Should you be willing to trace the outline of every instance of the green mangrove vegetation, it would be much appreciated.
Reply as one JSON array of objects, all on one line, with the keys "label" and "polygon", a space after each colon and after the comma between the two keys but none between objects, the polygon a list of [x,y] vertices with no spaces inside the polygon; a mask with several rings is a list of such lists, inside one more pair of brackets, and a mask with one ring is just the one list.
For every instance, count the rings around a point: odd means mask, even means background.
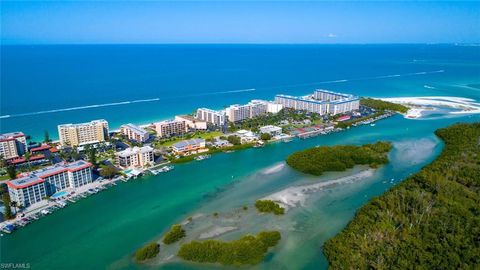
[{"label": "green mangrove vegetation", "polygon": [[168,245],[178,241],[187,235],[186,234],[186,233],[182,226],[178,224],[176,224],[171,227],[171,228],[165,235],[163,239],[163,243]]},{"label": "green mangrove vegetation", "polygon": [[153,258],[159,253],[160,249],[160,245],[158,243],[152,242],[154,243],[150,243],[141,248],[136,251],[135,255],[135,259],[138,261],[145,261],[145,260]]},{"label": "green mangrove vegetation", "polygon": [[379,165],[388,163],[388,159],[387,155],[391,148],[391,143],[387,142],[379,142],[372,144],[367,144],[360,146],[347,145],[333,146],[326,146],[316,147],[296,152],[287,157],[287,164],[293,168],[304,173],[320,176],[323,172],[330,171],[344,171],[357,165],[369,165],[372,167],[376,167]]},{"label": "green mangrove vegetation", "polygon": [[276,231],[265,231],[255,235],[248,235],[236,240],[228,242],[216,240],[193,241],[182,245],[177,255],[181,258],[185,260],[202,263],[219,263],[225,265],[254,265],[260,263],[264,258],[269,248],[277,245],[281,238],[280,232]]},{"label": "green mangrove vegetation", "polygon": [[444,150],[435,161],[379,197],[372,200],[358,211],[355,217],[342,232],[325,243],[324,252],[330,263],[331,269],[413,269],[479,269],[480,263],[480,122],[471,124],[458,124],[435,131],[437,136],[445,142]]},{"label": "green mangrove vegetation", "polygon": [[271,200],[257,200],[255,204],[255,206],[259,212],[268,213],[272,213],[276,215],[282,215],[285,213],[285,209],[278,205],[278,204]]},{"label": "green mangrove vegetation", "polygon": [[360,100],[360,104],[374,109],[377,110],[382,111],[386,110],[395,111],[402,113],[406,113],[407,112],[409,108],[403,105],[390,102],[376,99],[368,98],[363,98]]}]

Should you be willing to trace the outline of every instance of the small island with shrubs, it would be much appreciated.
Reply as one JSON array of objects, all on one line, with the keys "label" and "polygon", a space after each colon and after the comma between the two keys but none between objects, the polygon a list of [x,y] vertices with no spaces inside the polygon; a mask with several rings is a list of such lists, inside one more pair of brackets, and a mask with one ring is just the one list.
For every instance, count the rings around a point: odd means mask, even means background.
[{"label": "small island with shrubs", "polygon": [[159,253],[160,249],[160,245],[158,243],[152,242],[154,243],[150,243],[141,248],[136,251],[135,255],[135,259],[140,262],[149,259],[153,258]]},{"label": "small island with shrubs", "polygon": [[184,260],[202,263],[219,263],[223,265],[233,265],[237,266],[246,265],[254,265],[262,262],[269,248],[276,246],[282,237],[279,231],[265,231],[259,233],[256,235],[248,235],[244,236],[239,239],[228,242],[216,240],[193,241],[182,245],[177,255]]},{"label": "small island with shrubs", "polygon": [[367,144],[360,146],[349,145],[331,146],[326,146],[316,147],[296,152],[287,157],[286,161],[289,166],[301,172],[318,176],[327,171],[344,171],[349,168],[352,168],[356,165],[368,165],[374,169],[380,165],[388,163],[388,159],[387,155],[393,146],[388,142],[378,142],[373,144]]},{"label": "small island with shrubs", "polygon": [[285,209],[278,205],[278,204],[271,200],[257,200],[255,204],[255,206],[259,212],[268,213],[272,213],[276,215],[282,215],[285,213]]},{"label": "small island with shrubs", "polygon": [[379,111],[386,111],[384,110],[396,111],[402,113],[406,113],[410,109],[409,108],[403,105],[377,99],[367,98],[362,98],[360,102],[362,104],[361,105],[369,107]]},{"label": "small island with shrubs", "polygon": [[177,224],[176,224],[171,227],[171,229],[165,235],[163,239],[163,243],[167,245],[171,244],[178,241],[184,237],[186,236],[185,230],[183,229],[181,225]]}]

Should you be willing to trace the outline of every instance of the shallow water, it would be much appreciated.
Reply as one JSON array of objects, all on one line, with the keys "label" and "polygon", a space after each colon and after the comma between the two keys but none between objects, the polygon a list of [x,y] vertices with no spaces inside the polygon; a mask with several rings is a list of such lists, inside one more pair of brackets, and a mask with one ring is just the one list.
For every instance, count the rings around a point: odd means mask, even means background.
[{"label": "shallow water", "polygon": [[[266,262],[256,267],[260,269],[322,269],[327,267],[326,261],[321,252],[322,243],[340,231],[353,216],[356,210],[371,198],[380,194],[429,162],[441,151],[442,145],[433,134],[434,129],[448,125],[457,121],[448,118],[439,120],[419,121],[405,119],[398,115],[377,123],[374,127],[364,126],[337,133],[305,140],[296,140],[289,143],[275,143],[262,148],[251,149],[225,154],[214,155],[208,160],[179,165],[171,172],[124,183],[80,201],[11,234],[0,238],[1,262],[29,262],[34,269],[132,269],[148,267],[167,269],[208,269],[212,267],[181,263],[148,266],[135,264],[131,256],[136,249],[148,242],[159,239],[172,224],[181,222],[192,216],[201,213],[209,215],[219,211],[221,217],[246,204],[250,206],[248,213],[252,219],[242,219],[240,223],[253,233],[267,224],[281,227],[286,233],[280,244],[269,256]],[[277,220],[263,220],[264,216],[257,216],[252,206],[255,200],[293,185],[311,183],[316,180],[291,170],[288,166],[280,167],[286,156],[298,150],[319,145],[371,143],[378,140],[391,140],[395,146],[390,155],[392,162],[377,171],[372,179],[335,186],[315,193],[306,200],[305,206],[296,208]],[[222,236],[222,238],[234,238],[242,234],[241,229]],[[464,121],[480,121],[479,117],[464,117]],[[416,158],[406,160],[401,157],[405,152]],[[327,173],[326,177],[335,177]]]}]

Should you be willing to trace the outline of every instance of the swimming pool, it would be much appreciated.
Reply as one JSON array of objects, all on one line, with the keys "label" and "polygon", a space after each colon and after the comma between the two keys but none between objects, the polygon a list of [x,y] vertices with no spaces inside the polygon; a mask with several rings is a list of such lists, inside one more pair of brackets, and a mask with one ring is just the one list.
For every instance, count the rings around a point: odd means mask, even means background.
[{"label": "swimming pool", "polygon": [[61,191],[59,192],[58,192],[52,195],[51,198],[58,198],[64,196],[68,194],[69,193],[65,191]]}]

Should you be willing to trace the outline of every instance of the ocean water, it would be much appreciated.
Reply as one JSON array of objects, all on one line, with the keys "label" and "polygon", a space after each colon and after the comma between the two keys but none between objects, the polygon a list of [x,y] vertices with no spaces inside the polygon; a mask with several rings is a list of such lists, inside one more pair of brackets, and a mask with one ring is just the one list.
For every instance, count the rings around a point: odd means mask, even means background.
[{"label": "ocean water", "polygon": [[[277,143],[261,148],[214,155],[208,160],[179,165],[171,172],[124,183],[71,205],[12,234],[0,237],[0,262],[31,263],[32,269],[210,269],[224,267],[186,263],[174,259],[166,263],[158,259],[146,265],[138,265],[131,259],[135,250],[148,242],[158,240],[169,227],[192,216],[203,216],[187,226],[187,235],[194,235],[209,226],[234,223],[239,230],[220,236],[221,239],[232,239],[246,232],[254,233],[262,229],[280,229],[283,239],[263,263],[251,268],[258,269],[325,269],[329,266],[322,252],[322,244],[344,228],[359,207],[432,161],[444,146],[434,134],[434,130],[458,122],[479,122],[480,115],[450,116],[440,114],[421,120],[406,119],[399,115],[378,122],[374,127],[363,126],[339,133],[286,143]],[[53,132],[57,123],[82,121],[103,117],[110,121],[112,126],[126,122],[146,122],[193,110],[197,106],[203,105],[220,108],[225,104],[247,101],[252,98],[268,98],[277,93],[301,94],[310,92],[314,86],[372,96],[402,96],[451,95],[480,99],[479,89],[469,86],[480,83],[478,49],[470,47],[415,45],[363,46],[209,46],[66,46],[8,47],[2,51],[2,115],[12,115],[1,119],[2,131],[19,130],[40,137],[44,130],[34,132],[37,128],[51,125]],[[389,163],[366,179],[329,186],[308,196],[304,205],[294,208],[281,218],[255,214],[253,201],[292,186],[329,181],[344,174],[328,174],[322,177],[311,177],[295,172],[282,163],[290,153],[318,145],[355,144],[368,143],[387,139],[394,144]],[[31,112],[151,98],[161,98],[155,101],[22,116],[15,116],[27,110]],[[22,89],[21,100],[23,105],[6,102],[4,97],[14,97],[16,89]],[[233,220],[242,205],[248,205],[250,209]],[[250,88],[256,91],[208,94]],[[82,89],[81,94],[75,95],[65,89]],[[317,83],[333,80],[349,80],[341,83]],[[43,93],[55,93],[56,97],[46,97]],[[212,216],[213,211],[221,214],[216,220]],[[379,78],[371,77],[401,75]]]},{"label": "ocean water", "polygon": [[58,137],[56,126],[65,123],[73,123],[103,118],[109,121],[111,128],[117,128],[126,122],[145,123],[168,118],[181,113],[190,113],[200,106],[205,106],[218,109],[233,103],[242,103],[254,98],[273,99],[274,95],[280,93],[297,95],[311,93],[316,87],[347,92],[364,96],[455,95],[474,98],[480,96],[480,89],[467,86],[479,82],[480,51],[478,47],[443,45],[182,45],[54,45],[29,46],[1,46],[1,65],[0,132],[6,132],[20,130],[39,140],[47,129],[53,138]]}]

